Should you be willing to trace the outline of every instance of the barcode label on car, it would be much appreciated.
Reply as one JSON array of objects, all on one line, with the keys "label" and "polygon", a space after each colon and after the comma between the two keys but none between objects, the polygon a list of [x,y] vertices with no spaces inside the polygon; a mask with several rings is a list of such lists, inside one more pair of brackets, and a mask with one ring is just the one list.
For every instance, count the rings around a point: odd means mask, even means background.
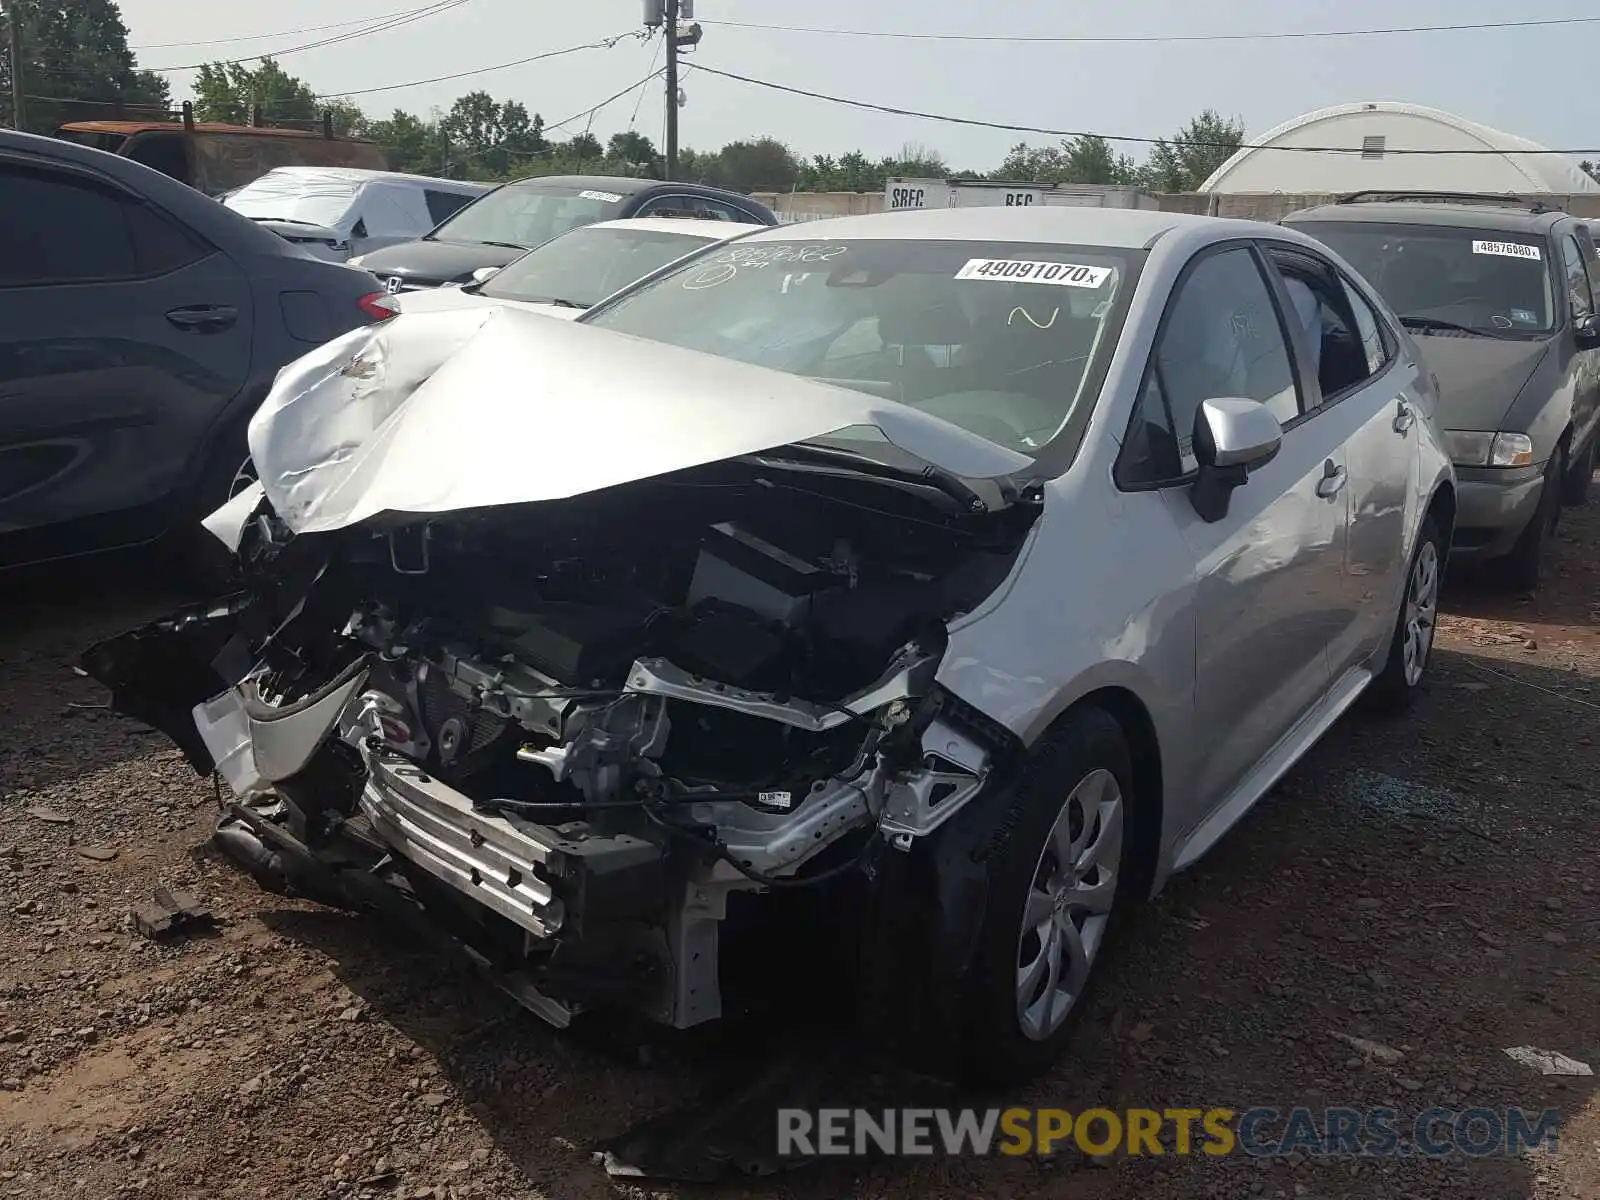
[{"label": "barcode label on car", "polygon": [[1104,285],[1113,273],[1111,268],[1045,261],[974,259],[964,264],[954,277],[961,280],[993,280],[1009,282],[1022,282],[1096,289]]},{"label": "barcode label on car", "polygon": [[619,194],[595,190],[584,190],[579,193],[581,198],[610,203],[619,202],[623,197]]},{"label": "barcode label on car", "polygon": [[1480,255],[1491,255],[1524,259],[1534,261],[1542,261],[1542,253],[1537,245],[1496,241],[1474,240],[1472,244],[1472,253]]},{"label": "barcode label on car", "polygon": [[768,807],[786,810],[791,809],[793,805],[793,797],[792,792],[785,790],[775,790],[758,792],[758,803]]}]

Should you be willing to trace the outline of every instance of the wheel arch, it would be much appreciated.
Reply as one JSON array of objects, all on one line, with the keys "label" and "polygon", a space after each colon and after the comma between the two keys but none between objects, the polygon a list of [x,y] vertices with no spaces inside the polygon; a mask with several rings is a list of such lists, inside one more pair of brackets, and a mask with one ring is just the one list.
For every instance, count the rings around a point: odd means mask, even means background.
[{"label": "wheel arch", "polygon": [[1426,516],[1433,521],[1443,543],[1443,547],[1447,550],[1452,540],[1457,511],[1457,502],[1454,485],[1448,479],[1441,482],[1430,498],[1426,511]]},{"label": "wheel arch", "polygon": [[1155,722],[1148,708],[1135,692],[1121,685],[1104,685],[1080,697],[1060,713],[1053,724],[1059,724],[1086,710],[1097,710],[1114,720],[1127,742],[1135,792],[1135,804],[1129,807],[1132,815],[1133,877],[1129,882],[1135,894],[1147,895],[1152,889],[1159,861],[1166,816],[1165,784],[1160,741]]}]

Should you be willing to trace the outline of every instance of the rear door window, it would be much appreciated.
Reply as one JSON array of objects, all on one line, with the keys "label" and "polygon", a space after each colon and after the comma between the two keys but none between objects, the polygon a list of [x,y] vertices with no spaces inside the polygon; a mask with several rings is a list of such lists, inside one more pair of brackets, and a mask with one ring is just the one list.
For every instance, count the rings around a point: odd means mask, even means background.
[{"label": "rear door window", "polygon": [[110,190],[70,176],[6,166],[0,168],[0,287],[35,286],[133,278],[141,273],[126,202]]},{"label": "rear door window", "polygon": [[1310,355],[1306,374],[1317,377],[1323,404],[1331,403],[1366,381],[1374,373],[1347,294],[1331,264],[1300,251],[1274,246],[1267,248],[1267,257],[1280,277],[1289,301],[1288,317],[1299,326],[1304,354]]},{"label": "rear door window", "polygon": [[425,189],[424,197],[431,220],[436,224],[444,222],[473,198],[463,194],[432,189]]}]

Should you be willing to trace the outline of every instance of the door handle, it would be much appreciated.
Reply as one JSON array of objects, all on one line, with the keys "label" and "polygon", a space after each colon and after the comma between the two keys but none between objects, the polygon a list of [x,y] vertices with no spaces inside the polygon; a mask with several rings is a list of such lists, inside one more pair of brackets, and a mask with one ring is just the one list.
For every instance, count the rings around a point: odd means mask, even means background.
[{"label": "door handle", "polygon": [[238,310],[231,306],[209,305],[194,305],[169,310],[165,315],[168,322],[178,329],[202,333],[218,332],[231,328],[238,320]]},{"label": "door handle", "polygon": [[1393,420],[1393,430],[1403,435],[1409,431],[1415,420],[1415,415],[1402,397],[1397,402],[1396,414]]},{"label": "door handle", "polygon": [[1348,474],[1345,467],[1337,465],[1330,459],[1325,461],[1323,478],[1316,485],[1316,493],[1320,498],[1331,499],[1338,496],[1346,485]]}]

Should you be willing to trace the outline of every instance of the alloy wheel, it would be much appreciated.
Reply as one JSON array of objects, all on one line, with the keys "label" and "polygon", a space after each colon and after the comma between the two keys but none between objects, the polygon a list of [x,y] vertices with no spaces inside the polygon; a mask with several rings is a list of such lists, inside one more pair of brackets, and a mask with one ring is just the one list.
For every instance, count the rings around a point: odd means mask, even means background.
[{"label": "alloy wheel", "polygon": [[1043,1041],[1059,1030],[1084,992],[1090,971],[1104,939],[1118,888],[1124,829],[1124,799],[1115,774],[1099,768],[1083,777],[1065,800],[1041,850],[1026,901],[1018,946],[1016,986],[1017,1017],[1022,1034],[1030,1040]]},{"label": "alloy wheel", "polygon": [[1439,554],[1434,542],[1428,539],[1420,548],[1408,582],[1405,606],[1403,657],[1405,680],[1408,687],[1414,687],[1420,682],[1427,665],[1435,633],[1439,584]]}]

